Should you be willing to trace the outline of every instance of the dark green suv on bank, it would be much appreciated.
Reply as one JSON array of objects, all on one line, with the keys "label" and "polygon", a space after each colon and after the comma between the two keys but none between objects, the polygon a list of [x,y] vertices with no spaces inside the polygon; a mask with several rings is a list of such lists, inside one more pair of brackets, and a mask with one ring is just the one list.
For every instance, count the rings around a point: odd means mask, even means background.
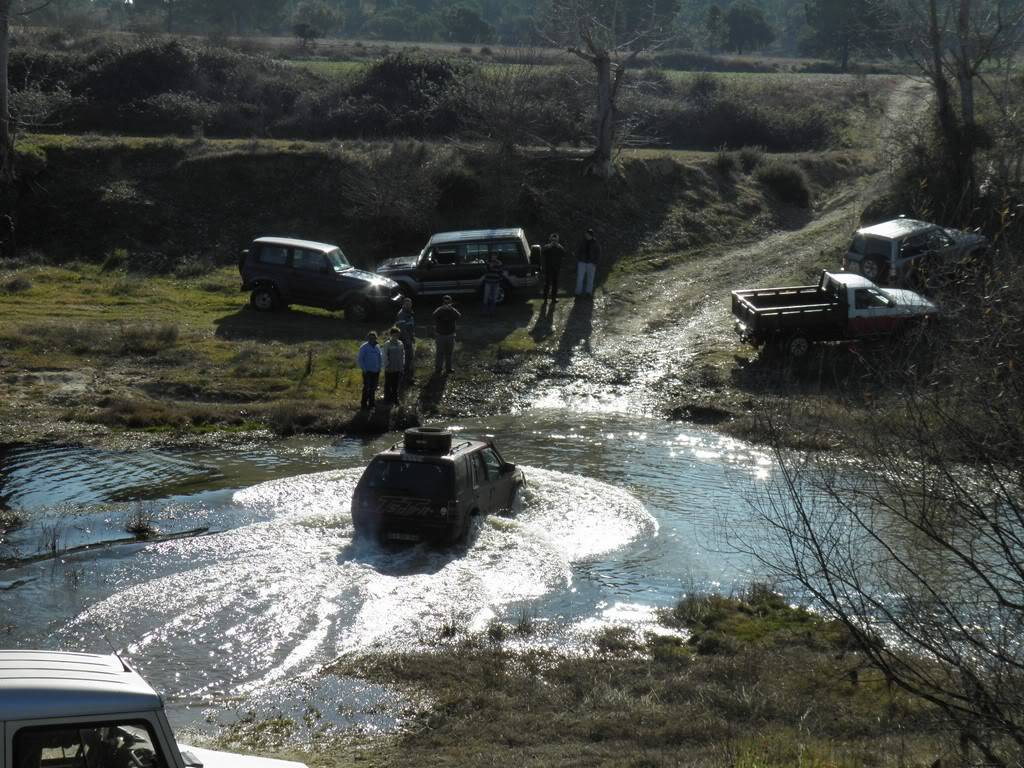
[{"label": "dark green suv on bank", "polygon": [[294,304],[344,311],[349,320],[364,321],[379,313],[390,318],[398,311],[402,297],[398,284],[393,280],[353,267],[338,246],[319,242],[279,237],[260,237],[253,241],[248,249],[242,252],[239,264],[243,290],[251,290],[251,305],[258,310],[268,311]]},{"label": "dark green suv on bank", "polygon": [[521,469],[503,459],[491,439],[453,438],[452,433],[440,429],[418,428],[406,431],[403,442],[375,456],[365,470],[353,493],[352,518],[357,537],[371,537],[383,542],[426,541],[443,545],[469,542],[484,516],[490,513],[516,511],[526,480]]}]

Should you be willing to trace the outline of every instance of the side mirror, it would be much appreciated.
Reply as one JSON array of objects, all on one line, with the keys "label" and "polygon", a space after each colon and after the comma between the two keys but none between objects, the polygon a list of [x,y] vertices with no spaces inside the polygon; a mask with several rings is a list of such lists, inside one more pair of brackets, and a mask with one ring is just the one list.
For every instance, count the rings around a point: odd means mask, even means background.
[{"label": "side mirror", "polygon": [[434,265],[434,261],[432,257],[428,257],[423,261],[423,265],[428,269],[431,269]]}]

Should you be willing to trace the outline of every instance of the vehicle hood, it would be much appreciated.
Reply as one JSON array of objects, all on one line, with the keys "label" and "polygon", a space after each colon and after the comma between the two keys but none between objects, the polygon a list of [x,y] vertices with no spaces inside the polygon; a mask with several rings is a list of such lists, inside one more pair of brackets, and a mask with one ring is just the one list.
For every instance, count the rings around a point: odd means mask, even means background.
[{"label": "vehicle hood", "polygon": [[944,228],[944,231],[959,244],[970,245],[987,242],[987,238],[985,236],[975,232],[971,232],[950,228]]},{"label": "vehicle hood", "polygon": [[897,306],[918,313],[934,313],[938,311],[938,307],[933,302],[913,291],[905,289],[881,288],[884,293],[895,301]]},{"label": "vehicle hood", "polygon": [[412,256],[400,257],[389,259],[381,263],[377,268],[377,272],[383,272],[414,268],[418,259],[418,255]]},{"label": "vehicle hood", "polygon": [[398,285],[392,280],[375,273],[359,269],[353,268],[340,273],[347,277],[353,278],[374,284],[382,285],[389,288],[393,288]]},{"label": "vehicle hood", "polygon": [[183,744],[178,744],[179,749],[185,760],[186,766],[193,766],[186,753],[196,758],[203,768],[306,768],[305,764],[297,762],[216,751],[198,748]]}]

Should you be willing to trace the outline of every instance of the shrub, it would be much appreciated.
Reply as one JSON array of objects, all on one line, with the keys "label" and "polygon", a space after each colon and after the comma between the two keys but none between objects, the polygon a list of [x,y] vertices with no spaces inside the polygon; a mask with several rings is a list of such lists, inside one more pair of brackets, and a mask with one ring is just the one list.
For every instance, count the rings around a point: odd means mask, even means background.
[{"label": "shrub", "polygon": [[728,151],[726,146],[722,145],[717,152],[715,160],[715,168],[723,175],[728,175],[737,169],[737,159],[735,154]]},{"label": "shrub", "polygon": [[699,107],[703,109],[707,109],[721,92],[721,84],[719,79],[707,73],[700,73],[693,79],[688,90],[688,97]]},{"label": "shrub", "polygon": [[27,291],[31,289],[32,285],[31,281],[27,278],[20,275],[16,275],[6,281],[3,285],[3,290],[8,293],[18,293]]},{"label": "shrub", "polygon": [[738,151],[738,159],[741,167],[744,173],[750,174],[761,164],[764,159],[765,148],[759,146],[745,146]]},{"label": "shrub", "polygon": [[801,169],[791,163],[779,161],[773,161],[758,168],[755,175],[756,179],[773,193],[783,202],[806,208],[810,205],[811,197],[811,191],[807,177]]}]

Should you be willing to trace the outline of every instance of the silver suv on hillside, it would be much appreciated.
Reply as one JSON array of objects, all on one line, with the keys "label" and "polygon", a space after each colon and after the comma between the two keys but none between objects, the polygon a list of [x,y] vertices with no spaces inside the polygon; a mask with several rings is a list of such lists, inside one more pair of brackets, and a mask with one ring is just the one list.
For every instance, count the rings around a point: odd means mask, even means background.
[{"label": "silver suv on hillside", "polygon": [[918,288],[939,282],[954,275],[977,260],[987,250],[988,240],[980,234],[953,229],[918,220],[902,217],[857,230],[843,260],[843,269],[860,274],[877,285],[907,286]]}]

